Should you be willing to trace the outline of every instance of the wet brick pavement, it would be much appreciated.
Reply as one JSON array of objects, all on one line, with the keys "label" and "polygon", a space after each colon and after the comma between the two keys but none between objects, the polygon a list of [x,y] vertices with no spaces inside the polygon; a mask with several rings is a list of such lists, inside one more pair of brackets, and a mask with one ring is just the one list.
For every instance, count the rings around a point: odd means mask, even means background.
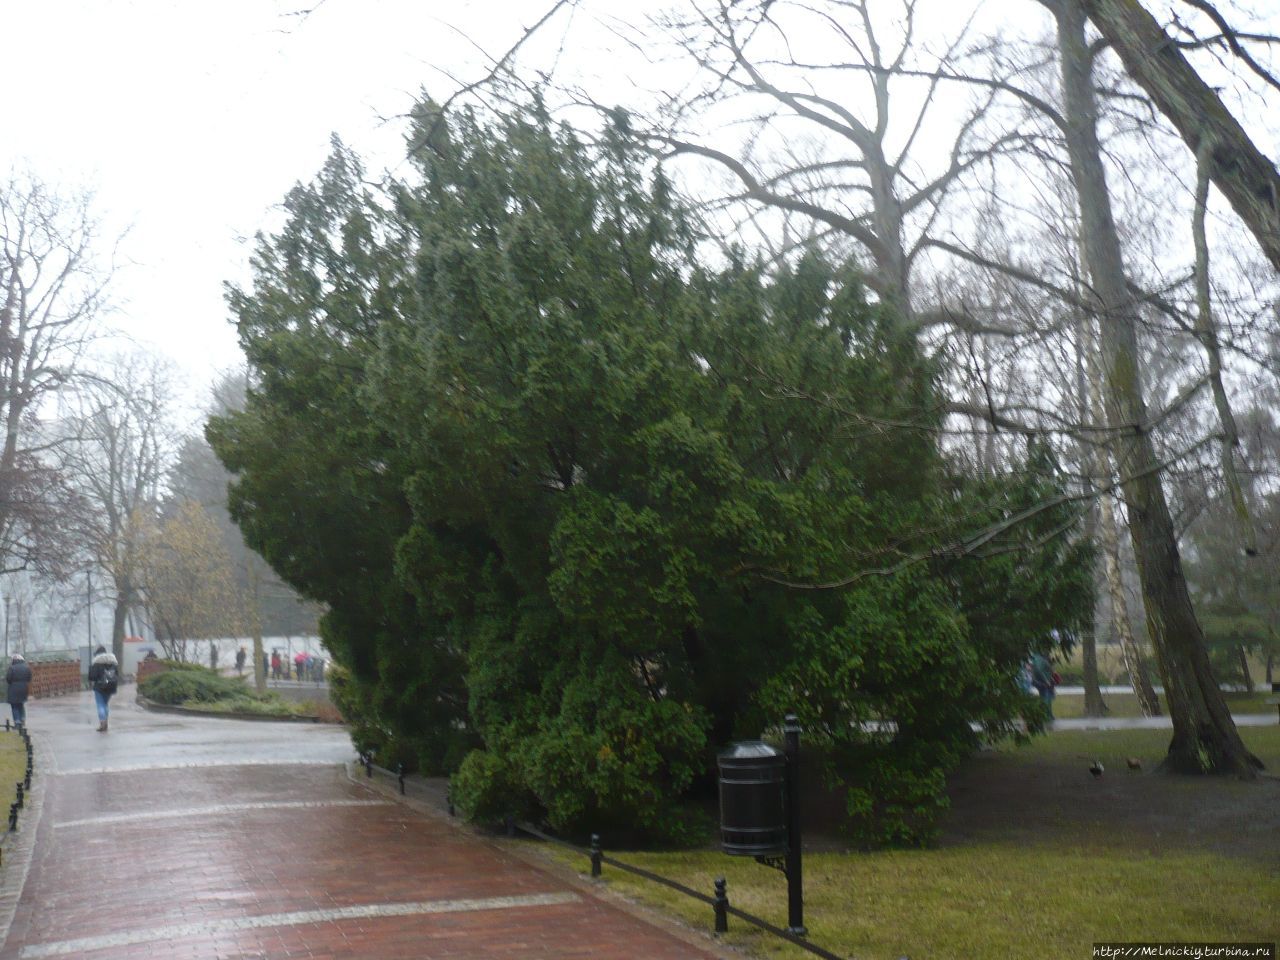
[{"label": "wet brick pavement", "polygon": [[99,960],[152,957],[180,960],[390,960],[394,958],[710,958],[717,954],[510,855],[444,818],[418,812],[348,779],[334,759],[353,753],[339,730],[230,721],[175,720],[120,702],[107,735],[94,733],[91,703],[41,701],[31,720],[44,789],[34,851],[0,958],[66,957]]}]

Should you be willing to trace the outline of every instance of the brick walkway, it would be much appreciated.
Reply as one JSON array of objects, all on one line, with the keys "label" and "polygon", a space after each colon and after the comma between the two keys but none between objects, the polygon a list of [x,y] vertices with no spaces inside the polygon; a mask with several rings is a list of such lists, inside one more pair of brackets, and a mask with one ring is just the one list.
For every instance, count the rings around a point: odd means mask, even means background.
[{"label": "brick walkway", "polygon": [[[189,960],[314,960],[416,958],[712,958],[715,954],[593,896],[588,890],[530,866],[443,818],[417,812],[347,779],[341,768],[305,764],[136,768],[48,771],[31,863],[0,958],[70,957],[97,960],[155,957]],[[111,737],[118,752],[130,729],[113,716]]]}]

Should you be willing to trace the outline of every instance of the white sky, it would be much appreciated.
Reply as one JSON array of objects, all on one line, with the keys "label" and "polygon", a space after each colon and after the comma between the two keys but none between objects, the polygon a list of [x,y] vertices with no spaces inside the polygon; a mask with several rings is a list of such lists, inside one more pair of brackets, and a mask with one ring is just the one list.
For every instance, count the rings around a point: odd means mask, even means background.
[{"label": "white sky", "polygon": [[484,58],[452,25],[497,55],[547,6],[532,0],[461,0],[447,4],[408,0],[326,0],[305,20],[287,14],[315,0],[8,0],[4,5],[3,110],[0,121],[0,173],[25,169],[65,192],[92,189],[107,239],[122,235],[113,290],[118,312],[109,322],[178,364],[190,387],[186,401],[199,403],[215,373],[238,364],[239,353],[222,298],[223,281],[245,278],[253,231],[273,223],[271,212],[294,182],[311,180],[328,153],[330,133],[336,132],[364,156],[372,170],[398,162],[400,126],[379,119],[403,113],[423,85],[440,96],[454,87],[439,68],[471,80],[484,71]]},{"label": "white sky", "polygon": [[[497,56],[550,6],[551,0],[255,0],[0,0],[4,8],[3,106],[0,110],[0,173],[23,169],[64,190],[92,189],[107,238],[122,235],[113,290],[118,310],[111,323],[178,364],[188,383],[187,405],[202,405],[208,385],[218,372],[237,365],[240,356],[222,297],[223,282],[244,279],[254,231],[275,224],[274,208],[294,182],[311,180],[328,152],[333,131],[359,152],[373,171],[399,163],[402,128],[381,119],[405,112],[423,85],[438,97],[483,73],[488,63],[467,37]],[[602,99],[624,100],[634,84],[617,49],[605,54],[597,19],[615,15],[638,23],[646,12],[671,6],[671,0],[598,0],[574,24],[570,72]],[[987,13],[1026,10],[1005,0],[988,0]],[[663,82],[682,83],[669,66],[657,68]],[[931,17],[947,18],[946,0],[931,4]],[[305,19],[288,13],[320,3]]]}]

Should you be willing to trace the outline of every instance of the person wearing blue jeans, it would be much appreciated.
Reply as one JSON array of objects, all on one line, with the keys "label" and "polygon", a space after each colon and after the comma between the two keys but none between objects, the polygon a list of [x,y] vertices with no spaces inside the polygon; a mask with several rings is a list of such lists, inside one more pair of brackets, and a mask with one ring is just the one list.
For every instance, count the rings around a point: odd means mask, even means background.
[{"label": "person wearing blue jeans", "polygon": [[32,672],[30,667],[25,661],[22,655],[18,654],[13,656],[6,675],[7,693],[6,699],[10,706],[14,723],[20,726],[25,726],[25,703],[28,698]]},{"label": "person wearing blue jeans", "polygon": [[118,661],[114,655],[106,651],[105,647],[99,646],[91,663],[88,676],[89,683],[93,692],[99,720],[98,732],[106,732],[108,727],[110,697],[116,692],[118,684]]}]

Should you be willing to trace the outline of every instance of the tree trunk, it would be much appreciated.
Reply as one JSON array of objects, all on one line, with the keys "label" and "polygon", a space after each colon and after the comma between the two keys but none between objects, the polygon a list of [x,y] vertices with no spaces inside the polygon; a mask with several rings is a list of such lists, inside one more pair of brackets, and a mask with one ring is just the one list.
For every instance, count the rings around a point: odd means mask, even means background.
[{"label": "tree trunk", "polygon": [[[1210,86],[1200,76],[1138,0],[1080,0],[1090,19],[1119,55],[1128,73],[1176,128],[1193,153],[1206,155],[1208,175],[1255,237],[1271,265],[1280,271],[1280,175],[1271,161],[1256,146]],[[1066,17],[1074,17],[1077,0],[1067,0]]]},{"label": "tree trunk", "polygon": [[129,606],[127,591],[120,591],[115,598],[113,612],[112,637],[112,650],[122,670],[124,665],[124,648],[125,624]]},{"label": "tree trunk", "polygon": [[1137,338],[1138,307],[1129,293],[1121,247],[1111,208],[1096,126],[1097,111],[1085,31],[1085,0],[1063,0],[1055,9],[1061,58],[1066,141],[1081,214],[1081,242],[1100,325],[1100,339],[1108,420],[1115,431],[1115,454],[1147,615],[1147,623],[1175,729],[1163,767],[1176,771],[1230,773],[1251,778],[1262,765],[1244,746],[1210,669],[1202,632],[1194,613],[1179,556],[1174,528],[1161,483],[1160,464],[1147,429]]},{"label": "tree trunk", "polygon": [[1160,716],[1161,708],[1146,666],[1133,635],[1124,592],[1119,560],[1118,536],[1111,496],[1107,494],[1100,498],[1100,537],[1103,549],[1105,577],[1111,606],[1113,622],[1120,640],[1122,658],[1134,692],[1138,700],[1143,716]]},{"label": "tree trunk", "polygon": [[1096,634],[1092,623],[1082,632],[1081,639],[1084,695],[1084,715],[1091,718],[1102,717],[1108,712],[1102,697],[1099,680],[1096,647]]},{"label": "tree trunk", "polygon": [[267,687],[267,677],[263,662],[263,644],[261,618],[260,570],[253,560],[253,556],[246,551],[245,564],[250,597],[245,612],[253,641],[254,674],[255,688],[259,694],[265,694]]},{"label": "tree trunk", "polygon": [[1252,677],[1246,647],[1243,645],[1238,645],[1237,650],[1240,669],[1246,692],[1251,694],[1255,691],[1255,687]]},{"label": "tree trunk", "polygon": [[[1095,557],[1091,579],[1094,595],[1087,624],[1081,635],[1081,647],[1084,694],[1084,716],[1092,718],[1103,717],[1108,711],[1101,693],[1097,659],[1098,587],[1100,566],[1099,558]],[[1091,351],[1088,345],[1092,340],[1087,319],[1082,317],[1077,321],[1076,382],[1076,400],[1081,422],[1087,422],[1090,416],[1091,396],[1089,368],[1085,358]],[[1098,526],[1098,509],[1095,501],[1084,517],[1084,536],[1087,542],[1095,546],[1099,543]],[[1089,464],[1090,448],[1082,443],[1080,453],[1081,463]],[[1085,493],[1093,496],[1094,484],[1086,468]]]},{"label": "tree trunk", "polygon": [[[1122,658],[1133,691],[1138,700],[1143,716],[1160,716],[1160,703],[1150,679],[1149,670],[1134,638],[1123,583],[1117,527],[1112,493],[1106,493],[1097,498],[1096,542],[1100,548],[1102,572],[1113,624],[1121,649]],[[1088,409],[1082,419],[1102,423],[1107,417],[1104,400],[1105,392],[1097,352],[1090,343],[1084,368],[1087,372]],[[1110,487],[1114,477],[1109,451],[1102,445],[1094,445],[1090,467],[1097,480]],[[1081,342],[1083,353],[1087,339],[1082,335]]]},{"label": "tree trunk", "polygon": [[[1091,615],[1086,626],[1081,635],[1081,644],[1084,692],[1084,716],[1089,717],[1103,717],[1108,711],[1101,693],[1097,657],[1097,606],[1096,602],[1091,605]],[[1091,510],[1086,514],[1084,534],[1088,542],[1095,544],[1099,543],[1097,508]],[[1098,561],[1095,559],[1093,583],[1097,584]]]}]

